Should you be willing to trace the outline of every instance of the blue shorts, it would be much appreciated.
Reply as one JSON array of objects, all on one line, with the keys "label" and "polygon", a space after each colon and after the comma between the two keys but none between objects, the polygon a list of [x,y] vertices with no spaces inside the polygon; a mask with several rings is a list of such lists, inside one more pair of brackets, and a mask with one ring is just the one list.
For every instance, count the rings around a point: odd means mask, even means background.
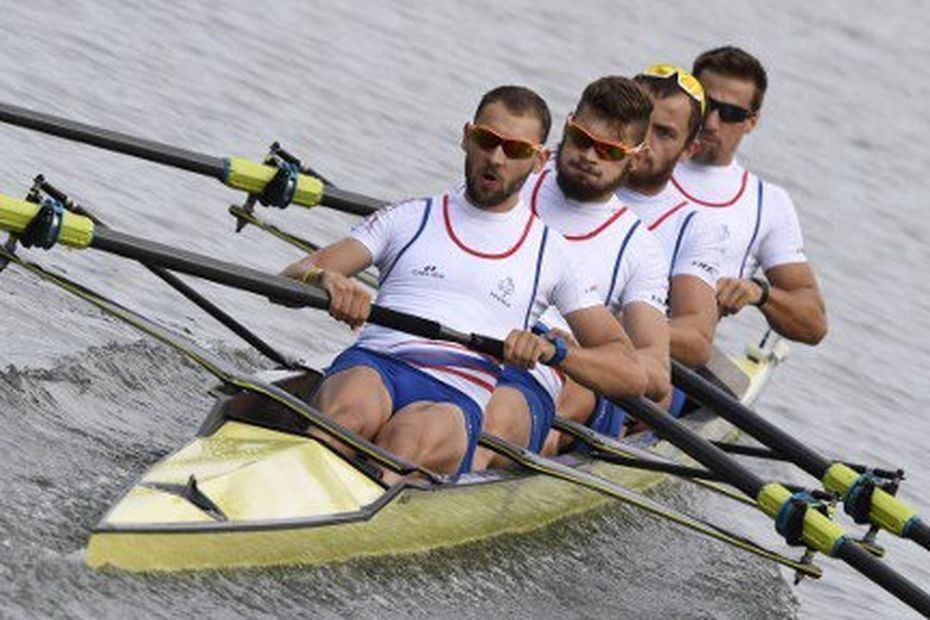
[{"label": "blue shorts", "polygon": [[352,346],[340,354],[326,371],[325,378],[351,368],[362,366],[370,368],[378,372],[390,396],[393,413],[413,402],[426,401],[449,403],[455,405],[463,412],[468,442],[465,455],[458,470],[459,474],[467,472],[471,469],[472,460],[482,424],[482,410],[473,400],[458,390],[445,384],[428,374],[410,365],[391,356],[358,346]]},{"label": "blue shorts", "polygon": [[619,438],[627,413],[623,408],[613,403],[602,395],[597,394],[594,409],[586,424],[593,430],[601,434],[609,436],[613,438]]},{"label": "blue shorts", "polygon": [[531,429],[528,449],[534,452],[540,452],[555,418],[555,405],[550,395],[528,371],[505,365],[497,383],[497,387],[507,387],[517,390],[522,394],[528,405],[531,418]]}]

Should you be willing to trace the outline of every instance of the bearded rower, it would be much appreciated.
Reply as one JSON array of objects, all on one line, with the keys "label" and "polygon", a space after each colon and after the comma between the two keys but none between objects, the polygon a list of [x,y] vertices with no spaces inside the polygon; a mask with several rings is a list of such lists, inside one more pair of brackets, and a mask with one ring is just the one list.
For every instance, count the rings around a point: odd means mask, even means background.
[{"label": "bearded rower", "polygon": [[[785,190],[756,176],[741,166],[734,157],[742,139],[757,126],[767,85],[766,73],[760,62],[750,54],[736,47],[722,47],[702,53],[694,62],[693,73],[701,82],[706,92],[708,111],[694,154],[676,168],[672,182],[684,198],[718,214],[724,231],[724,254],[716,296],[720,315],[733,315],[748,305],[757,305],[774,331],[790,339],[810,344],[817,344],[827,333],[825,306],[813,272],[804,254],[801,230],[794,204]],[[765,279],[753,276],[757,266],[763,270]]]},{"label": "bearded rower", "polygon": [[[458,330],[505,338],[504,362],[528,369],[547,362],[584,385],[620,399],[643,394],[646,381],[626,334],[579,275],[564,239],[549,230],[520,199],[520,191],[528,175],[541,169],[549,155],[543,147],[551,123],[548,107],[538,95],[523,87],[503,86],[486,93],[463,133],[466,184],[431,198],[404,202],[381,210],[352,230],[350,236],[286,268],[285,275],[321,285],[331,295],[330,314],[354,327],[362,325],[370,310],[370,296],[349,278],[374,263],[381,276],[377,302],[386,307],[436,320]],[[443,342],[417,339],[390,329],[368,324],[354,345],[335,358],[312,402],[335,421],[402,458],[439,472],[454,474],[469,471],[482,422],[482,412],[501,373],[498,361]],[[556,337],[544,338],[527,330],[548,306],[558,307],[577,336],[580,347]]]},{"label": "bearded rower", "polygon": [[[580,279],[592,279],[601,304],[619,319],[636,349],[636,357],[648,376],[647,396],[659,402],[669,393],[668,331],[665,310],[667,285],[663,250],[636,215],[619,201],[615,193],[627,173],[634,154],[644,139],[652,104],[648,96],[630,79],[613,76],[599,79],[586,87],[574,113],[568,116],[555,160],[523,186],[523,195],[536,215],[564,236],[581,270],[575,276]],[[602,397],[544,366],[528,370],[506,367],[485,413],[485,430],[538,451],[542,450],[555,414],[588,423],[597,431],[619,437],[625,413]],[[570,327],[554,309],[545,313],[543,323],[563,330]],[[475,467],[480,469],[493,455],[480,448]],[[554,433],[543,453],[554,452],[558,447],[558,433]]]},{"label": "bearded rower", "polygon": [[[704,366],[710,361],[718,315],[715,295],[722,254],[722,229],[714,220],[713,215],[685,198],[669,183],[676,165],[686,158],[701,128],[705,105],[704,91],[700,84],[690,73],[675,65],[659,64],[650,67],[633,79],[655,99],[645,149],[637,155],[635,166],[618,195],[644,222],[662,243],[665,255],[664,269],[669,281],[670,355],[676,360],[692,367]],[[673,412],[680,408],[677,400],[672,407]]]}]

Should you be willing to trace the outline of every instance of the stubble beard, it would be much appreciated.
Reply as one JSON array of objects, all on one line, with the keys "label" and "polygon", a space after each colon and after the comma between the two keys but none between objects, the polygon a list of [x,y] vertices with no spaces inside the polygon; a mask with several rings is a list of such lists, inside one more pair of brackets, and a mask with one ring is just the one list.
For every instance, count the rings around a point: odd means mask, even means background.
[{"label": "stubble beard", "polygon": [[663,188],[673,176],[674,171],[678,158],[673,158],[663,169],[648,172],[640,171],[634,171],[630,173],[626,181],[626,186],[635,191],[643,191],[641,190],[653,191]]},{"label": "stubble beard", "polygon": [[629,166],[625,167],[623,171],[614,178],[602,179],[598,182],[592,182],[572,168],[563,159],[561,145],[556,158],[556,180],[562,192],[569,198],[581,202],[593,202],[601,199],[606,195],[613,194],[624,182],[629,174]]},{"label": "stubble beard", "polygon": [[487,165],[472,173],[472,158],[466,154],[465,165],[466,194],[470,202],[476,206],[486,208],[497,206],[503,203],[520,191],[533,169],[531,169],[521,176],[508,183],[504,183],[500,190],[492,192],[482,192],[478,183],[478,178],[486,172],[498,174],[491,166]]}]

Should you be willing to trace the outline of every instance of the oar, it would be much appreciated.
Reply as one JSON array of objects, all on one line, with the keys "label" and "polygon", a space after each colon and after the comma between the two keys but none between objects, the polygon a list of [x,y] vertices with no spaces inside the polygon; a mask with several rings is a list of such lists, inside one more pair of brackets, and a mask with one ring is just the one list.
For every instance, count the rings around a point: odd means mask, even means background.
[{"label": "oar", "polygon": [[[661,436],[755,501],[757,507],[776,521],[777,528],[791,542],[799,542],[826,555],[840,559],[905,603],[930,617],[930,596],[910,581],[859,547],[843,528],[816,509],[808,509],[809,503],[806,498],[795,495],[778,483],[765,481],[669,415],[652,402],[641,398],[617,403],[630,414],[650,426]],[[301,283],[141,239],[108,230],[96,231],[88,218],[64,212],[53,231],[59,242],[76,248],[92,247],[284,301],[296,306],[328,308],[327,294]],[[425,338],[449,340],[479,351],[501,357],[503,342],[493,338],[453,330],[437,322],[373,305],[370,317],[371,322]],[[38,213],[40,205],[0,195],[0,228],[20,235]]]},{"label": "oar", "polygon": [[[253,194],[261,194],[279,172],[279,168],[236,157],[216,157],[82,123],[8,104],[0,103],[0,121],[166,165],[214,178],[230,187]],[[358,215],[367,215],[377,210],[386,203],[331,186],[325,186],[320,179],[295,170],[286,187],[285,204],[275,204],[282,207],[289,201],[307,207],[319,205]]]},{"label": "oar", "polygon": [[[328,310],[329,300],[326,294],[317,289],[288,278],[269,275],[263,272],[125,234],[111,229],[96,227],[91,219],[64,210],[57,233],[58,243],[79,249],[90,247],[177,272],[187,274],[251,292],[297,307],[306,306]],[[369,322],[429,338],[456,342],[474,350],[502,358],[503,342],[476,334],[467,334],[453,330],[435,321],[405,314],[373,304]],[[0,229],[21,235],[43,207],[34,203],[0,194]]]},{"label": "oar", "polygon": [[712,410],[738,428],[821,481],[825,489],[837,492],[842,497],[845,510],[859,523],[870,522],[900,537],[911,539],[926,549],[930,549],[930,527],[920,519],[915,511],[876,484],[868,472],[861,474],[842,462],[832,461],[819,454],[750,409],[693,371],[677,362],[673,362],[672,372],[674,384],[690,396]]}]

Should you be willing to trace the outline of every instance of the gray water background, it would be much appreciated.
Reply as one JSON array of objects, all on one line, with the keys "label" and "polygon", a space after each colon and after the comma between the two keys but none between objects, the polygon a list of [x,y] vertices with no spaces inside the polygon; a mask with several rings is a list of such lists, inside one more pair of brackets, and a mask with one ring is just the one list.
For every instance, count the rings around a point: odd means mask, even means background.
[{"label": "gray water background", "polygon": [[[760,125],[741,150],[742,161],[788,189],[799,207],[807,247],[828,302],[832,332],[818,349],[797,346],[760,403],[762,412],[826,453],[909,471],[902,497],[930,511],[925,395],[930,348],[930,286],[925,274],[930,228],[924,215],[930,149],[927,12],[923,2],[548,2],[161,2],[41,1],[0,5],[0,100],[218,155],[258,156],[277,138],[344,187],[385,199],[430,194],[460,179],[459,133],[482,92],[500,83],[529,84],[548,98],[558,126],[586,83],[606,73],[632,74],[657,60],[686,64],[703,49],[732,41],[762,58],[772,82]],[[816,618],[905,617],[911,612],[846,567],[825,559],[826,578],[791,589],[778,569],[617,506],[529,535],[409,558],[365,561],[330,567],[153,576],[88,571],[80,555],[90,528],[127,485],[156,460],[190,438],[211,401],[204,391],[213,379],[159,345],[14,267],[0,277],[0,617],[326,617],[789,617]],[[212,180],[0,125],[0,192],[20,196],[38,171],[72,192],[118,229],[273,272],[298,257],[295,251],[254,229],[235,237],[225,206],[241,197]],[[263,361],[142,269],[118,258],[58,249],[27,254],[181,330],[246,369]],[[313,360],[346,346],[352,335],[320,314],[279,309],[235,291],[208,285],[199,287],[278,346]],[[677,485],[662,492],[665,499],[774,543],[768,524],[756,514]],[[321,243],[339,237],[354,219],[325,210],[294,210],[264,215]],[[885,536],[893,566],[930,588],[930,564],[923,550]],[[722,334],[731,348],[758,332],[758,318],[745,317]],[[784,465],[759,471],[810,483]]]}]

